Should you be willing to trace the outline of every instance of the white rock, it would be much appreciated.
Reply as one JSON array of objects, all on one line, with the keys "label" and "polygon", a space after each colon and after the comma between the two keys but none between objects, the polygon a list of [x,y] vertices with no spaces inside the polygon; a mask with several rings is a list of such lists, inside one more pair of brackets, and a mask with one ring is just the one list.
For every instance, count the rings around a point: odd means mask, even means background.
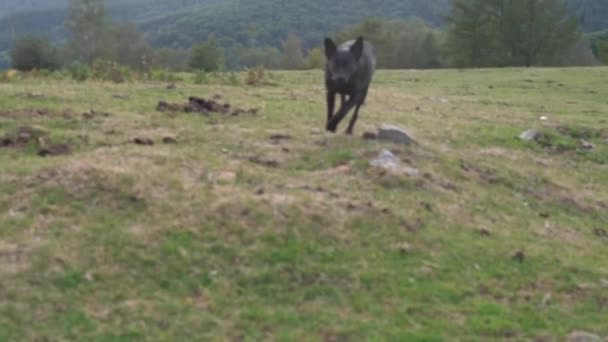
[{"label": "white rock", "polygon": [[527,130],[521,133],[519,137],[521,140],[528,141],[532,141],[536,139],[540,136],[540,132],[539,131],[530,129],[531,130]]}]

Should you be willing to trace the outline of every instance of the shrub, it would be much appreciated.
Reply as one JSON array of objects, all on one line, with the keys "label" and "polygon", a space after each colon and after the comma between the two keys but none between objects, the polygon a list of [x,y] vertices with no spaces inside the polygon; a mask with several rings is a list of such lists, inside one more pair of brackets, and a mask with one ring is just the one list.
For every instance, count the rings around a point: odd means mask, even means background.
[{"label": "shrub", "polygon": [[91,72],[90,68],[86,65],[79,63],[74,63],[69,66],[68,71],[72,79],[76,81],[83,82],[90,78],[91,74]]},{"label": "shrub", "polygon": [[209,79],[207,72],[203,69],[199,69],[201,70],[196,71],[194,80],[194,84],[201,85],[199,84],[204,84],[208,83]]},{"label": "shrub", "polygon": [[116,62],[104,60],[96,60],[93,64],[91,70],[91,77],[94,79],[114,82],[115,83],[123,83],[131,80],[133,77],[131,70],[127,67],[123,66]]},{"label": "shrub", "polygon": [[182,79],[174,73],[166,69],[154,69],[148,74],[147,75],[148,79],[152,81],[169,82],[175,82],[182,81]]}]

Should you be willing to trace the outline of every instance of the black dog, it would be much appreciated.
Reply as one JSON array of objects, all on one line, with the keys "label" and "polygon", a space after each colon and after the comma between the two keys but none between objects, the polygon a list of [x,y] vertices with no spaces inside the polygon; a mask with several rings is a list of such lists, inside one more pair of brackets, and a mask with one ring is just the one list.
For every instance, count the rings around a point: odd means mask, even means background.
[{"label": "black dog", "polygon": [[[327,58],[325,78],[327,93],[327,105],[328,115],[326,128],[328,131],[335,132],[338,125],[353,107],[356,107],[346,133],[352,135],[354,126],[358,117],[359,108],[365,101],[372,78],[375,71],[376,61],[372,45],[360,37],[355,41],[349,41],[337,47],[335,43],[329,38],[325,38],[325,53]],[[334,117],[335,99],[337,92],[341,97],[341,106]]]}]

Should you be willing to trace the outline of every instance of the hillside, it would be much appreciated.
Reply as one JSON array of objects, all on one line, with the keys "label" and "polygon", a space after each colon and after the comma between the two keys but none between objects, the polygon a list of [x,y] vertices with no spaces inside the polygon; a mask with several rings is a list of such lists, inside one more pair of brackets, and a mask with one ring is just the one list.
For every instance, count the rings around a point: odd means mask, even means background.
[{"label": "hillside", "polygon": [[[188,341],[193,340],[342,341],[565,341],[568,334],[581,330],[607,337],[608,294],[608,131],[606,127],[608,68],[533,69],[414,71],[379,71],[356,128],[356,136],[324,133],[325,109],[321,72],[276,72],[265,87],[229,86],[224,79],[211,77],[206,85],[193,85],[193,75],[183,73],[170,90],[164,82],[101,83],[72,81],[60,75],[7,77],[0,91],[0,341]],[[190,96],[215,97],[235,108],[259,108],[257,114],[230,115],[155,111],[159,99],[181,104]],[[404,146],[359,137],[384,121],[407,128],[419,144]],[[371,166],[370,161],[387,148],[412,172],[394,175]],[[524,142],[516,137],[531,127],[543,133],[536,141]]]},{"label": "hillside", "polygon": [[[381,0],[373,3],[363,0],[351,1],[346,9],[341,3],[328,0],[315,0],[302,2],[275,0],[251,0],[247,1],[235,0],[187,0],[169,3],[161,0],[136,0],[122,1],[106,1],[108,9],[115,21],[135,21],[144,32],[149,41],[156,47],[177,47],[188,48],[198,42],[205,40],[210,33],[215,33],[226,47],[237,43],[253,46],[279,46],[290,31],[302,36],[307,47],[318,45],[324,36],[359,21],[368,16],[374,16],[399,19],[416,18],[438,25],[447,6],[449,0]],[[11,8],[15,13],[4,17],[0,16],[0,51],[7,51],[14,37],[28,33],[46,34],[57,40],[61,40],[65,35],[62,24],[65,17],[65,3],[59,1],[10,3],[4,7]]]}]

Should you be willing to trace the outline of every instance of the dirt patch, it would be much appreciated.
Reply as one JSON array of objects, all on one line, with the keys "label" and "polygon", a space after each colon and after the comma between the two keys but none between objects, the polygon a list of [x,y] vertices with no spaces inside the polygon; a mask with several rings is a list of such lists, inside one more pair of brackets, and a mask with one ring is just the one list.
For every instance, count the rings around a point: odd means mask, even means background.
[{"label": "dirt patch", "polygon": [[14,274],[23,271],[27,267],[28,263],[27,251],[22,247],[17,245],[9,244],[4,243],[0,242],[0,274]]},{"label": "dirt patch", "polygon": [[198,113],[206,115],[213,113],[218,113],[231,116],[238,116],[243,114],[256,115],[258,114],[259,109],[255,108],[249,109],[233,108],[230,103],[221,103],[215,100],[206,100],[206,99],[192,96],[188,98],[188,103],[182,104],[169,103],[164,101],[159,101],[157,107],[157,111],[164,112],[175,112]]},{"label": "dirt patch", "polygon": [[17,119],[32,118],[49,116],[53,114],[51,110],[47,108],[24,108],[26,109],[8,110],[0,110],[0,117],[10,118]]},{"label": "dirt patch", "polygon": [[285,134],[274,134],[270,136],[271,143],[277,145],[281,143],[283,141],[291,140],[293,138],[289,135]]},{"label": "dirt patch", "polygon": [[72,147],[69,145],[64,143],[52,144],[48,144],[46,141],[49,134],[43,129],[31,126],[20,126],[15,129],[15,131],[7,134],[4,137],[0,138],[0,148],[22,148],[31,144],[38,146],[38,156],[45,157],[67,155],[72,153]]},{"label": "dirt patch", "polygon": [[83,119],[87,120],[91,120],[100,117],[105,118],[111,116],[111,113],[96,111],[92,109],[90,111],[82,113],[81,115]]},{"label": "dirt patch", "polygon": [[14,132],[7,133],[4,137],[0,138],[0,147],[21,147],[26,145],[32,142],[38,142],[39,139],[48,135],[46,131],[40,128],[31,126],[18,126]]},{"label": "dirt patch", "polygon": [[143,137],[136,137],[132,140],[133,142],[133,143],[137,145],[148,146],[152,146],[155,144],[153,140],[149,138]]},{"label": "dirt patch", "polygon": [[280,164],[277,160],[264,157],[255,155],[257,156],[252,156],[248,158],[249,161],[255,164],[256,164],[271,168],[276,168],[280,166]]},{"label": "dirt patch", "polygon": [[45,147],[41,147],[38,152],[38,155],[42,157],[48,157],[55,156],[68,155],[72,153],[72,149],[69,145],[65,144],[53,144],[55,145],[50,145]]}]

